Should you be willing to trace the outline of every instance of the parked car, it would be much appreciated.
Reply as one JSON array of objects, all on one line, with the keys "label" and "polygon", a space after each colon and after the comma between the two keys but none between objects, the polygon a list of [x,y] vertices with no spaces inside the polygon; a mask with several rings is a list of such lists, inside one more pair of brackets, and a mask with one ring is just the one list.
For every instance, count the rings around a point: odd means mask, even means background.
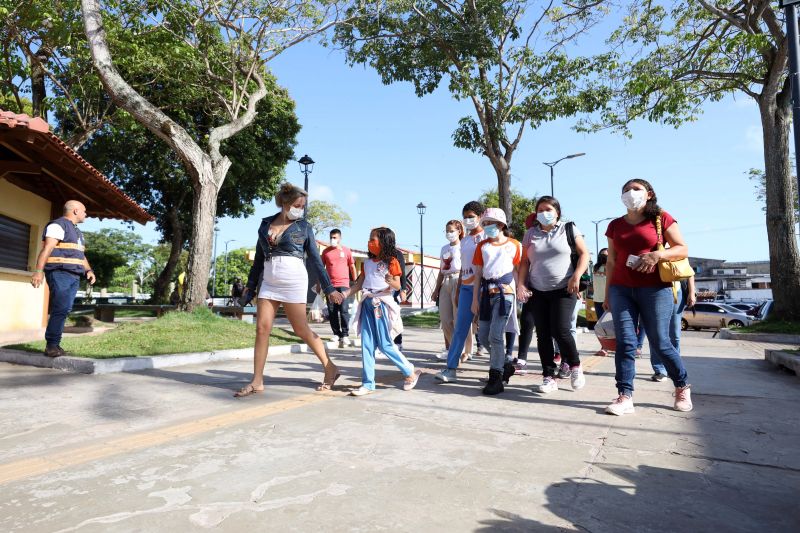
[{"label": "parked car", "polygon": [[767,300],[758,307],[756,309],[754,313],[754,319],[759,321],[766,319],[771,312],[773,307],[773,300],[769,299],[771,300]]},{"label": "parked car", "polygon": [[758,307],[757,304],[741,303],[731,303],[730,306],[735,308],[738,309],[746,314],[750,314],[747,312],[750,311]]},{"label": "parked car", "polygon": [[684,330],[691,328],[698,330],[703,328],[720,329],[721,327],[734,328],[751,325],[753,319],[737,308],[724,304],[708,302],[697,302],[693,308],[688,308],[684,310],[682,317],[681,325]]}]

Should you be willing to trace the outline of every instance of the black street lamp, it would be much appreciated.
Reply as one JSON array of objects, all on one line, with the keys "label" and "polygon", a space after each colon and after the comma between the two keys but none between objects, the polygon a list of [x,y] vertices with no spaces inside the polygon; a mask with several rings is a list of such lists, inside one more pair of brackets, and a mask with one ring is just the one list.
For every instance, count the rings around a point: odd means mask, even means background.
[{"label": "black street lamp", "polygon": [[[306,154],[297,161],[299,164],[301,169],[301,173],[303,173],[305,178],[304,183],[304,189],[308,194],[309,186],[308,180],[308,176],[313,170],[314,160],[312,159]],[[306,217],[308,206],[308,198],[304,210],[304,219]]]},{"label": "black street lamp", "polygon": [[216,297],[217,270],[216,260],[217,258],[217,241],[219,232],[219,228],[215,224],[214,230],[213,257],[214,255],[213,264],[213,277],[212,294],[212,298]]},{"label": "black street lamp", "polygon": [[424,309],[424,259],[423,236],[423,217],[426,212],[426,206],[421,202],[416,206],[419,216],[420,214],[420,309]]},{"label": "black street lamp", "polygon": [[612,220],[616,217],[609,217],[596,221],[591,221],[595,226],[596,247],[595,254],[598,254],[600,250],[599,247],[599,243],[598,228],[600,223],[604,222],[605,221]]},{"label": "black street lamp", "polygon": [[556,161],[550,163],[544,162],[543,164],[550,167],[551,194],[551,196],[554,196],[554,172],[553,167],[562,161],[566,159],[570,159],[586,155],[585,153],[577,153],[573,154],[563,157]]}]

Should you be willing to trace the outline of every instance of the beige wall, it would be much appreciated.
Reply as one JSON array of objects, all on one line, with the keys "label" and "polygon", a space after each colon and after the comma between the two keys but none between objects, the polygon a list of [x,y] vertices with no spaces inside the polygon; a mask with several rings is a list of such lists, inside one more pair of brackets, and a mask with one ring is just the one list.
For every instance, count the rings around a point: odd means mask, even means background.
[{"label": "beige wall", "polygon": [[[46,297],[44,285],[35,290],[30,284],[30,272],[0,268],[0,299],[4,308],[0,315],[0,333],[21,330],[33,330],[43,327],[46,323]],[[0,214],[31,225],[28,268],[33,268],[40,245],[40,237],[44,227],[50,219],[51,203],[43,198],[13,185],[4,179],[0,179]]]}]

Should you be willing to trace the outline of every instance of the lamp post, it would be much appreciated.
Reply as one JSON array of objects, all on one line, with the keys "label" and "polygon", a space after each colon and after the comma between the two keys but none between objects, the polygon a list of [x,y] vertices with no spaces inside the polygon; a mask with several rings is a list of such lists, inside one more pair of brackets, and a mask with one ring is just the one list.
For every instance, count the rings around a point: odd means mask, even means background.
[{"label": "lamp post", "polygon": [[[306,154],[297,161],[300,165],[301,171],[304,175],[304,190],[308,193],[309,186],[308,179],[309,174],[313,171],[314,160],[312,159]],[[304,208],[304,219],[306,215],[308,207],[308,199]]]},{"label": "lamp post", "polygon": [[[237,242],[236,239],[233,239],[225,241],[225,256],[224,273],[224,277],[226,288],[229,288],[229,282],[227,264],[228,266],[228,244],[232,242]],[[230,296],[230,291],[228,290],[227,296]]]},{"label": "lamp post", "polygon": [[426,212],[426,206],[421,202],[416,206],[419,216],[420,214],[420,309],[424,309],[424,259],[423,236],[423,217]]},{"label": "lamp post", "polygon": [[616,217],[608,217],[597,221],[591,221],[595,226],[596,248],[595,253],[598,254],[600,250],[599,247],[599,241],[598,230],[599,224],[605,221],[612,220]]},{"label": "lamp post", "polygon": [[554,166],[560,162],[566,159],[570,159],[586,155],[585,153],[576,153],[561,158],[561,159],[549,163],[547,162],[542,163],[550,168],[551,193],[551,196],[554,196]]},{"label": "lamp post", "polygon": [[214,233],[215,233],[214,238],[214,248],[213,253],[214,257],[213,264],[213,269],[214,273],[213,277],[212,294],[212,298],[216,297],[217,268],[216,262],[217,256],[217,244],[219,229],[215,224]]}]

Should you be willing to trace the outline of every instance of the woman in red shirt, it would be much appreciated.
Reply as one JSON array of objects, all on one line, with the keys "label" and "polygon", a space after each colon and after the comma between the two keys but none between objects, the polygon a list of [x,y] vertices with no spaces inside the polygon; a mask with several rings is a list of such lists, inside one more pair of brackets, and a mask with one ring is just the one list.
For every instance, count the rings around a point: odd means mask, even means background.
[{"label": "woman in red shirt", "polygon": [[[632,397],[634,387],[636,347],[637,343],[636,326],[641,318],[650,343],[651,351],[659,356],[675,386],[675,410],[690,411],[692,407],[687,375],[679,353],[670,340],[670,322],[674,309],[672,283],[662,282],[656,268],[659,262],[683,259],[688,256],[688,250],[675,220],[658,206],[656,194],[651,184],[642,179],[631,179],[622,188],[622,201],[627,209],[626,215],[611,221],[606,232],[608,238],[607,287],[604,308],[613,314],[617,345],[615,357],[616,379],[619,396],[605,409],[608,414],[620,415],[635,412]],[[660,217],[666,250],[657,250],[658,237],[655,220]]]}]

